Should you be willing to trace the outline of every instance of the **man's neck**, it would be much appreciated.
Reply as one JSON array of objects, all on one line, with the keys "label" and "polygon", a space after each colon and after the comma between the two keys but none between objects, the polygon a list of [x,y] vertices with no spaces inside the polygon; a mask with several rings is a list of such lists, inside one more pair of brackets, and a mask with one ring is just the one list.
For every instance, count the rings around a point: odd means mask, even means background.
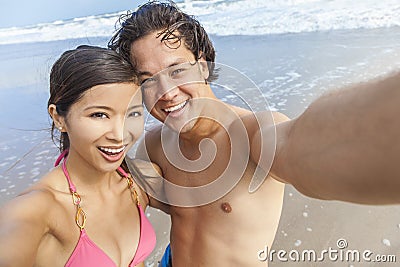
[{"label": "man's neck", "polygon": [[189,131],[179,133],[179,137],[180,141],[188,145],[197,145],[205,138],[211,138],[214,136],[224,128],[221,125],[218,121],[218,119],[203,118],[199,118],[194,125]]}]

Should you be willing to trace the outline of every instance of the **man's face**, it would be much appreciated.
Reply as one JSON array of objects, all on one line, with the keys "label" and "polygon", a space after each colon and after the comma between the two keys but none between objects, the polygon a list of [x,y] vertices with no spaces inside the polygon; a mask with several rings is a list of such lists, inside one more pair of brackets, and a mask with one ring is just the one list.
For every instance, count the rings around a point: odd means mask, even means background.
[{"label": "man's face", "polygon": [[182,133],[190,130],[196,122],[198,117],[201,116],[205,101],[199,100],[213,96],[210,88],[205,81],[209,76],[207,64],[203,59],[196,60],[192,52],[185,47],[183,39],[179,47],[173,39],[169,44],[168,41],[161,42],[161,37],[157,38],[158,34],[154,32],[143,37],[133,43],[131,49],[132,60],[136,65],[140,83],[142,87],[144,102],[147,108],[153,116],[174,130]]}]

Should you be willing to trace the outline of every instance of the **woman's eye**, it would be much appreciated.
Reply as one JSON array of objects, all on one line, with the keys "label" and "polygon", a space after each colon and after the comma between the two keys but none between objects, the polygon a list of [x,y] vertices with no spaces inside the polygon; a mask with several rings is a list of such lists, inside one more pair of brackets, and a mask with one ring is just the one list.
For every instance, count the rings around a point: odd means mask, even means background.
[{"label": "woman's eye", "polygon": [[147,78],[141,81],[140,84],[141,85],[145,85],[146,83],[150,83],[155,80],[154,79],[153,77],[149,77],[151,78]]},{"label": "woman's eye", "polygon": [[105,113],[97,112],[98,113],[94,113],[90,115],[90,117],[103,119],[108,117]]},{"label": "woman's eye", "polygon": [[148,79],[145,79],[140,82],[140,86],[144,85]]}]

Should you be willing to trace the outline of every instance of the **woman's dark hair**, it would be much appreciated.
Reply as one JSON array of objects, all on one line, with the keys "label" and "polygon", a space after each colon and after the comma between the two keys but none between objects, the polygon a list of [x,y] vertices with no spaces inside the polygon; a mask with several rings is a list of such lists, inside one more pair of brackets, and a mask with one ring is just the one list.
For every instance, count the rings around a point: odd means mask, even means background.
[{"label": "woman's dark hair", "polygon": [[[87,90],[97,85],[115,83],[136,82],[135,78],[135,74],[131,64],[123,59],[121,56],[114,51],[106,48],[85,45],[81,45],[75,49],[64,52],[52,67],[50,74],[50,96],[48,102],[48,107],[52,104],[55,104],[57,113],[61,116],[66,117],[72,105],[78,101]],[[58,135],[53,121],[51,131],[51,135],[54,142],[59,141],[59,147],[61,151],[69,148],[69,141],[68,134],[63,132]]]},{"label": "woman's dark hair", "polygon": [[215,50],[212,43],[203,27],[194,17],[184,13],[171,1],[167,2],[152,1],[140,6],[136,11],[121,16],[119,20],[120,28],[108,43],[109,48],[115,50],[119,53],[135,67],[134,57],[130,56],[131,45],[137,40],[149,34],[158,31],[161,43],[167,40],[174,45],[168,47],[173,49],[179,47],[183,40],[184,46],[192,52],[196,60],[202,57],[207,61],[210,75],[206,80],[210,82],[217,78],[217,72],[215,69]]}]

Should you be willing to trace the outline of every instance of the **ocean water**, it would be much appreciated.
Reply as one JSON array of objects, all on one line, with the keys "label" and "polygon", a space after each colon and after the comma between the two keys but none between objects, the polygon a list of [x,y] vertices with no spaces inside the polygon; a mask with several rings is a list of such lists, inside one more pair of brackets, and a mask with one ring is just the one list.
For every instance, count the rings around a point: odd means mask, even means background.
[{"label": "ocean water", "polygon": [[[400,26],[400,0],[365,0],[361,1],[343,0],[212,0],[177,0],[177,5],[186,12],[197,17],[209,33],[221,36],[234,35],[256,35],[294,33],[351,29],[370,29],[386,27]],[[119,16],[128,12],[124,10],[120,12],[100,15],[76,18],[68,20],[62,20],[24,27],[0,28],[0,44],[62,40],[74,38],[109,37],[114,31]],[[146,1],[135,1],[132,6],[133,10]]]},{"label": "ocean water", "polygon": [[[268,101],[269,109],[278,110],[292,117],[299,115],[316,98],[329,91],[338,89],[355,83],[362,82],[400,70],[400,27],[395,26],[388,28],[347,30],[336,30],[320,32],[308,32],[293,34],[272,34],[256,36],[229,36],[215,37],[214,43],[217,48],[217,57],[218,61],[235,68],[254,82]],[[234,100],[231,96],[230,101]]]}]

